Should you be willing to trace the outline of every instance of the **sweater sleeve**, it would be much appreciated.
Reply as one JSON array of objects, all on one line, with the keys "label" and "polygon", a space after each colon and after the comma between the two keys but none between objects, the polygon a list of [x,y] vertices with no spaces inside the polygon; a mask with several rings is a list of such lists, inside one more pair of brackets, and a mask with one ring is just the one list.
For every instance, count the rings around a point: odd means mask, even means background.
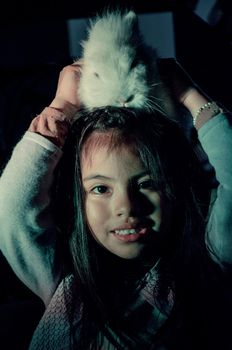
[{"label": "sweater sleeve", "polygon": [[27,131],[13,150],[11,157],[3,171],[0,180],[0,221],[1,225],[0,234],[0,249],[16,274],[22,281],[27,286],[47,304],[49,301],[60,279],[60,268],[55,256],[56,248],[56,232],[49,208],[50,202],[50,191],[53,179],[53,172],[62,155],[62,150],[44,137],[38,134]]},{"label": "sweater sleeve", "polygon": [[216,177],[219,183],[217,190],[216,197],[209,218],[207,227],[206,242],[211,252],[214,259],[219,262],[228,264],[232,264],[232,122],[232,115],[220,113],[215,117],[211,119],[199,129],[198,133],[201,144],[208,157],[210,162],[215,169]]}]

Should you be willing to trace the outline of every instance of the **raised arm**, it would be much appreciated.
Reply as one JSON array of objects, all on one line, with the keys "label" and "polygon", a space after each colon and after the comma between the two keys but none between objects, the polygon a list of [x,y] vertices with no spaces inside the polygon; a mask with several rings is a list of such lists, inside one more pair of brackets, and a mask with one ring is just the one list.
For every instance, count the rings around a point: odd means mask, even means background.
[{"label": "raised arm", "polygon": [[76,91],[78,82],[79,65],[65,67],[60,74],[56,95],[50,106],[45,108],[32,122],[29,129],[15,147],[11,157],[0,178],[0,221],[1,225],[0,236],[0,249],[19,278],[47,304],[51,297],[60,279],[60,269],[59,262],[56,256],[56,229],[51,214],[50,206],[51,202],[50,193],[56,167],[62,155],[62,149],[68,129],[68,124],[76,113],[79,107]]},{"label": "raised arm", "polygon": [[220,263],[227,264],[232,264],[232,114],[224,112],[214,104],[198,91],[192,90],[185,101],[185,105],[196,119],[195,124],[202,147],[207,155],[210,163],[214,167],[217,179],[219,183],[216,194],[216,198],[213,204],[208,221],[206,236],[206,241],[213,258]]},{"label": "raised arm", "polygon": [[232,264],[232,114],[228,112],[224,113],[222,109],[197,87],[185,73],[178,65],[174,76],[175,78],[176,96],[180,102],[188,109],[193,118],[193,124],[198,133],[198,137],[203,149],[207,155],[210,163],[214,168],[219,185],[217,188],[216,198],[211,209],[207,227],[206,238],[206,243],[213,259],[222,264]]}]

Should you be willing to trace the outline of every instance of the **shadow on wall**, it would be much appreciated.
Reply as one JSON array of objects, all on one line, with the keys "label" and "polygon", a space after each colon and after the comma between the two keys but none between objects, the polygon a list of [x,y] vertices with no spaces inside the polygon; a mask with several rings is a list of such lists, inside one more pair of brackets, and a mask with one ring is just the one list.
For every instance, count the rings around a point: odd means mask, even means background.
[{"label": "shadow on wall", "polygon": [[2,21],[0,24],[0,44],[1,48],[0,63],[0,73],[1,75],[0,86],[0,166],[4,163],[6,158],[18,139],[27,128],[31,119],[50,101],[53,96],[59,71],[62,66],[69,62],[69,45],[67,35],[67,26],[65,20],[53,19],[37,19],[32,17],[32,19],[22,20],[14,20]]},{"label": "shadow on wall", "polygon": [[220,32],[217,27],[212,26],[191,11],[176,11],[174,14],[174,24],[176,48],[176,57],[182,65],[190,74],[197,84],[212,98],[220,102],[228,109],[232,112],[231,86],[232,76],[232,47],[227,37]]},{"label": "shadow on wall", "polygon": [[11,349],[20,350],[27,350],[33,333],[44,311],[44,306],[38,301],[27,299],[24,297],[23,301],[15,300],[7,304],[0,304],[0,346],[1,350],[7,350]]},{"label": "shadow on wall", "polygon": [[0,72],[1,76],[0,89],[0,104],[1,116],[0,120],[1,144],[1,157],[0,161],[1,167],[5,164],[11,152],[13,147],[29,126],[30,122],[36,115],[40,113],[44,106],[48,105],[54,96],[56,86],[60,70],[63,64],[48,64],[19,67],[13,67],[6,69],[2,69]]}]

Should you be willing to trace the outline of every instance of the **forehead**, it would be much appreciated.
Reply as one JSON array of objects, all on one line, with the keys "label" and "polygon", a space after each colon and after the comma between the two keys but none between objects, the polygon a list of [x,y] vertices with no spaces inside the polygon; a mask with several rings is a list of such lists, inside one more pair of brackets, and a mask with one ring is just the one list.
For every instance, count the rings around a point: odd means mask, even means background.
[{"label": "forehead", "polygon": [[90,150],[98,149],[104,147],[109,147],[113,141],[114,138],[115,140],[116,131],[112,131],[110,130],[106,132],[103,132],[95,131],[90,134],[84,142],[82,146],[82,153],[85,153]]},{"label": "forehead", "polygon": [[89,135],[85,141],[82,146],[81,153],[81,162],[83,167],[83,163],[90,166],[97,155],[98,159],[104,153],[106,160],[113,154],[119,155],[122,159],[126,157],[124,156],[130,154],[139,159],[137,150],[134,143],[127,141],[125,137],[124,139],[119,132],[114,130],[112,131],[110,130],[106,132],[94,132]]},{"label": "forehead", "polygon": [[133,153],[137,153],[136,148],[134,142],[133,142],[126,137],[121,134],[120,131],[113,129],[109,129],[109,131],[103,132],[95,131],[90,134],[84,142],[82,146],[81,151],[82,158],[89,157],[93,152],[103,148],[108,148],[109,152],[113,150],[117,150],[119,151],[126,148],[131,150]]}]

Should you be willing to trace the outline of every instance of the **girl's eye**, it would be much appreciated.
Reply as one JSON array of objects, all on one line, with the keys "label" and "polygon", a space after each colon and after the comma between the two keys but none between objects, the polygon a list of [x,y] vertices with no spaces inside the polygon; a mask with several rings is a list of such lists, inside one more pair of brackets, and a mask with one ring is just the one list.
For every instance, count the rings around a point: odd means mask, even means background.
[{"label": "girl's eye", "polygon": [[109,188],[107,186],[101,185],[97,185],[99,186],[96,186],[90,191],[96,194],[104,194],[109,192]]},{"label": "girl's eye", "polygon": [[150,179],[146,180],[145,180],[139,183],[138,186],[140,190],[147,190],[145,189],[152,190],[157,190],[154,180]]}]

